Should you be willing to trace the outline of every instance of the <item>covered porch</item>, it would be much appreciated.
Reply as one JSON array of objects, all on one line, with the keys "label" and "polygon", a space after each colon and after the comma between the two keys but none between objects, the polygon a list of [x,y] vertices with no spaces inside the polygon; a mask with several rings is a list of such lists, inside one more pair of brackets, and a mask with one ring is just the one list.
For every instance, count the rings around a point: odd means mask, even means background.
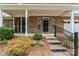
[{"label": "covered porch", "polygon": [[[73,47],[74,43],[75,45],[74,40],[78,39],[76,38],[73,39],[73,35],[74,37],[73,33],[75,32],[74,30],[75,26],[74,25],[75,23],[78,24],[78,22],[73,22],[76,20],[74,19],[78,19],[76,21],[79,19],[78,15],[79,16],[78,12],[79,14],[79,11],[75,12],[77,10],[79,10],[77,7],[79,6],[79,5],[75,4],[1,4],[0,7],[0,27],[11,27],[15,30],[15,34],[18,38],[18,36],[23,36],[28,37],[26,36],[31,36],[35,33],[38,32],[44,34],[42,35],[47,37],[44,37],[47,42],[45,42],[49,44],[49,48],[53,51],[55,52],[59,51],[57,52],[66,52],[72,55],[73,55],[74,49],[73,50],[74,46]],[[70,25],[68,26],[64,26],[68,24],[65,23],[67,23]],[[64,21],[64,20],[68,20],[69,21]],[[57,55],[59,53],[55,54]],[[58,33],[57,31],[58,29]],[[23,39],[25,39],[24,37]],[[70,30],[67,30],[68,29]]]},{"label": "covered porch", "polygon": [[[8,27],[12,27],[15,31],[15,35],[22,35],[20,36],[24,35],[22,36],[26,35],[29,36],[27,35],[32,35],[37,32],[39,32],[43,34],[44,35],[49,35],[47,34],[55,36],[54,35],[55,30],[54,25],[58,25],[60,27],[64,29],[64,19],[70,19],[71,21],[71,31],[73,34],[74,30],[74,26],[73,28],[74,22],[74,20],[75,16],[74,18],[74,13],[73,9],[76,8],[77,8],[77,6],[69,4],[65,5],[67,4],[62,5],[64,4],[41,4],[43,5],[37,4],[24,4],[20,5],[16,4],[11,4],[13,5],[0,5],[1,6],[2,6],[0,9],[0,27],[6,26]],[[4,14],[2,13],[4,12],[8,14],[7,16]],[[68,15],[65,14],[67,13],[70,12],[70,14]]]}]

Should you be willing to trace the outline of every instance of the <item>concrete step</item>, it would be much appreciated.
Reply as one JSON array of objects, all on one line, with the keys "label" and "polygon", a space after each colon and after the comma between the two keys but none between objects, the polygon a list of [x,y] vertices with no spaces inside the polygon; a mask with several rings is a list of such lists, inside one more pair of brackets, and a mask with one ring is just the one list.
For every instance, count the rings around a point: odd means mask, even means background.
[{"label": "concrete step", "polygon": [[46,37],[47,39],[52,40],[56,40],[58,38],[54,37]]},{"label": "concrete step", "polygon": [[54,34],[43,34],[43,36],[48,37],[54,37]]},{"label": "concrete step", "polygon": [[67,52],[53,52],[53,56],[68,56]]},{"label": "concrete step", "polygon": [[62,43],[58,40],[48,40],[48,43],[53,44],[60,44]]},{"label": "concrete step", "polygon": [[66,51],[66,48],[64,46],[60,45],[51,45],[49,46],[52,51],[57,52],[61,52],[62,50],[62,52]]}]

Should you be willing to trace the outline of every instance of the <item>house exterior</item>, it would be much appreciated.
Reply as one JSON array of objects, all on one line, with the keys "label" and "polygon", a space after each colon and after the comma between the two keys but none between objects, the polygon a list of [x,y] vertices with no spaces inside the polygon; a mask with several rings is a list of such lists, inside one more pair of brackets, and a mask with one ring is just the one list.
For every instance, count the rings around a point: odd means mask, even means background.
[{"label": "house exterior", "polygon": [[[79,19],[78,17],[78,13],[76,17],[75,17],[73,9],[77,9],[75,8],[79,7],[79,4],[23,4],[15,3],[13,4],[0,4],[0,27],[7,26],[7,27],[11,27],[15,30],[15,34],[18,35],[25,35],[32,34],[38,32],[45,34],[54,34],[54,26],[55,24],[62,28],[67,30],[67,28],[68,25],[66,23],[64,20],[69,20],[70,22],[70,26],[69,24],[70,29],[68,29],[69,30],[73,33],[74,31],[74,22],[75,18],[77,20]],[[71,12],[68,14],[66,13]],[[78,24],[77,26],[79,26]],[[7,14],[4,14],[5,13]]]}]

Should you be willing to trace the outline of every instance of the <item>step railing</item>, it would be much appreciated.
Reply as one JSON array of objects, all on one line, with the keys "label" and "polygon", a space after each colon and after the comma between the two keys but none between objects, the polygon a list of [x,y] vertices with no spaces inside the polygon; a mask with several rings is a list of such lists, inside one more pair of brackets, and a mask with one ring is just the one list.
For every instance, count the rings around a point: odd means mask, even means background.
[{"label": "step railing", "polygon": [[[54,36],[58,38],[67,49],[67,51],[69,54],[70,55],[75,56],[73,55],[78,55],[78,33],[76,32],[77,33],[72,33],[68,31],[63,29],[60,27],[56,25],[54,25]],[[77,50],[77,51],[76,52],[76,50]]]}]

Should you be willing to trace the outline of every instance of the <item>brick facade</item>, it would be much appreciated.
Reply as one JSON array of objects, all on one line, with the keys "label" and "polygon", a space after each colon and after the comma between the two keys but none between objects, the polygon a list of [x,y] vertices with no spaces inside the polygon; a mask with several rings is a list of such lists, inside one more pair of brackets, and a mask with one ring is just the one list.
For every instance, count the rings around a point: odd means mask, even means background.
[{"label": "brick facade", "polygon": [[[49,17],[49,21],[48,19],[49,23],[48,28],[49,28],[47,33],[54,33],[54,26],[52,26],[56,23],[55,22],[57,23],[55,24],[64,29],[64,22],[63,24],[65,18],[66,19],[70,19],[70,17],[66,17],[56,16],[29,16],[28,19],[28,33],[32,33],[39,32],[44,33],[43,30],[43,17]],[[11,26],[13,26],[13,22],[12,18],[10,19],[6,19],[3,23],[7,26],[13,27]],[[40,28],[38,28],[38,25],[40,25]],[[46,32],[45,31],[45,33],[46,33]]]},{"label": "brick facade", "polygon": [[[49,17],[49,26],[48,24],[49,28],[48,26],[49,30],[47,33],[53,33],[54,31],[54,26],[53,25],[55,22],[56,20],[56,24],[62,28],[64,28],[64,22],[63,24],[64,18],[63,17],[57,16],[29,16],[28,25],[28,29],[29,33],[32,33],[39,32],[43,33],[43,29],[42,31],[43,27],[43,22],[42,24],[43,20],[42,18],[45,17]],[[40,29],[39,30],[38,25],[40,25]]]}]

